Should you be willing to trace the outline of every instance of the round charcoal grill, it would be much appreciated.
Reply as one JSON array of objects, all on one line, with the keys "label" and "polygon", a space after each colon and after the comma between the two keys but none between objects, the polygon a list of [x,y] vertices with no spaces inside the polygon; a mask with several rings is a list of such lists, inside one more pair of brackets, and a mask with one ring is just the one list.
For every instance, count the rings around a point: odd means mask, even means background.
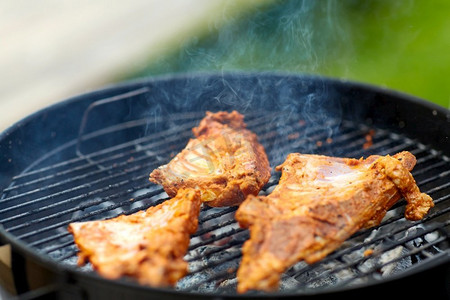
[{"label": "round charcoal grill", "polygon": [[[11,244],[13,251],[13,270],[18,291],[25,293],[29,286],[24,261],[39,265],[49,278],[43,288],[23,294],[30,298],[42,295],[71,299],[153,298],[160,299],[296,298],[300,295],[313,297],[400,294],[417,296],[421,293],[448,296],[450,251],[450,112],[428,102],[390,91],[354,83],[304,75],[264,73],[251,74],[234,73],[230,74],[204,74],[158,78],[123,84],[73,98],[35,113],[7,130],[0,136],[1,182],[0,217],[2,242]],[[356,233],[337,250],[318,263],[310,265],[300,261],[283,275],[280,290],[272,293],[251,292],[241,296],[236,293],[236,273],[241,257],[241,246],[248,237],[248,231],[240,228],[234,219],[235,208],[212,208],[204,206],[200,214],[198,231],[192,236],[186,259],[189,263],[190,273],[173,289],[140,286],[131,279],[107,280],[97,275],[90,265],[77,267],[77,249],[67,229],[69,222],[105,219],[146,209],[168,199],[162,188],[148,181],[148,175],[155,168],[166,163],[183,148],[192,135],[191,128],[195,126],[207,111],[236,110],[244,115],[249,128],[257,134],[267,153],[272,167],[283,162],[289,152],[298,152],[357,158],[374,154],[386,155],[408,150],[418,158],[413,174],[420,188],[434,198],[435,206],[423,220],[412,222],[403,218],[405,201],[401,200],[391,208],[379,226]],[[271,179],[260,193],[267,194],[277,185],[280,174],[273,170]]]}]

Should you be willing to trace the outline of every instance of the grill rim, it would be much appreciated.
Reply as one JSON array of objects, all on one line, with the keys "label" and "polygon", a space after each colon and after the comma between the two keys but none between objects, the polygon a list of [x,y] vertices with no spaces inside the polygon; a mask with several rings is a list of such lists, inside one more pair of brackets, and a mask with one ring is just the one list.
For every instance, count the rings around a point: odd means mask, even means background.
[{"label": "grill rim", "polygon": [[[22,253],[31,258],[43,267],[51,266],[56,275],[60,275],[65,281],[79,283],[86,282],[92,282],[96,285],[100,286],[113,284],[122,289],[147,293],[154,293],[169,297],[175,296],[176,297],[185,296],[196,297],[196,299],[208,299],[212,297],[218,297],[218,299],[255,299],[255,294],[251,293],[247,294],[224,295],[207,292],[189,292],[167,288],[161,288],[144,286],[132,281],[106,279],[94,272],[84,272],[74,267],[57,263],[51,259],[44,256],[39,255],[20,240],[15,240],[16,244],[11,244],[13,250],[17,250]],[[314,289],[303,291],[300,293],[293,291],[285,291],[273,293],[257,294],[258,297],[266,299],[282,298],[286,299],[293,298],[300,296],[318,296],[346,292],[360,292],[367,288],[370,288],[385,284],[391,284],[403,279],[442,267],[446,266],[450,271],[450,252],[445,255],[441,255],[436,260],[436,256],[430,261],[416,265],[398,274],[393,274],[382,280],[370,279],[366,282],[362,284],[356,284],[349,287],[344,285],[328,287],[324,289]],[[7,231],[5,237],[13,238]],[[0,233],[5,233],[2,226],[0,226]]]},{"label": "grill rim", "polygon": [[[299,81],[304,80],[318,80],[332,84],[336,84],[384,95],[390,98],[399,98],[405,101],[428,109],[446,117],[448,124],[450,117],[450,111],[440,106],[417,97],[400,92],[375,86],[370,84],[315,75],[281,72],[263,72],[259,73],[247,72],[231,72],[229,73],[205,73],[187,74],[167,75],[135,80],[124,82],[79,95],[46,107],[24,118],[5,130],[0,135],[0,141],[4,140],[12,133],[43,114],[51,114],[53,110],[61,109],[69,104],[90,99],[107,94],[116,94],[138,89],[161,81],[182,80],[188,78],[194,79],[209,77],[255,77],[259,76],[268,77],[275,77],[282,79],[289,77],[294,78]],[[101,285],[115,284],[123,288],[137,289],[143,291],[161,293],[175,296],[188,295],[202,298],[216,296],[229,299],[238,298],[254,298],[255,295],[225,295],[206,292],[189,292],[167,288],[156,288],[143,286],[136,283],[120,280],[108,280],[95,273],[87,273],[71,266],[56,262],[49,257],[42,255],[37,251],[5,230],[0,223],[0,241],[11,245],[13,250],[29,258],[43,266],[50,269],[58,274],[81,281],[86,280],[95,282]],[[319,295],[359,289],[391,282],[408,277],[450,262],[450,252],[436,259],[418,265],[400,273],[391,275],[381,280],[371,279],[363,284],[357,284],[350,286],[327,287],[299,293],[291,291],[280,291],[274,294],[257,295],[264,298],[297,296],[302,295]]]}]

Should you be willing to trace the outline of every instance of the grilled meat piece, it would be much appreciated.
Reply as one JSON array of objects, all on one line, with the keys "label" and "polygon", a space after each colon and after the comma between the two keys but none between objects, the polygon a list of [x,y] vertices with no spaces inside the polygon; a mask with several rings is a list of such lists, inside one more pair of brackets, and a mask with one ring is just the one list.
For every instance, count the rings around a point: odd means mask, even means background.
[{"label": "grilled meat piece", "polygon": [[243,120],[243,116],[235,111],[229,112],[206,113],[206,117],[202,119],[198,127],[192,129],[196,138],[189,141],[186,147],[167,164],[155,169],[150,175],[150,181],[162,185],[169,196],[174,196],[180,188],[198,188],[201,192],[202,201],[211,206],[228,206],[239,205],[249,194],[257,195],[261,188],[266,184],[270,177],[270,166],[263,146],[259,143],[255,134],[246,129],[246,125]]},{"label": "grilled meat piece", "polygon": [[249,290],[261,290],[270,291],[278,288],[280,277],[285,270],[300,260],[310,263],[317,262],[336,249],[348,238],[358,230],[379,224],[389,208],[403,196],[407,201],[405,217],[410,220],[420,220],[434,204],[430,196],[420,192],[410,172],[416,163],[415,157],[410,152],[402,152],[392,156],[371,156],[364,160],[331,157],[315,155],[290,154],[285,162],[275,169],[283,171],[279,184],[269,196],[249,196],[237,210],[236,217],[242,227],[248,227],[250,231],[250,239],[243,245],[243,258],[237,274],[238,280],[238,292],[243,293]]},{"label": "grilled meat piece", "polygon": [[89,260],[95,269],[103,276],[110,279],[115,279],[125,275],[134,277],[142,284],[157,286],[172,286],[187,273],[188,264],[182,259],[187,251],[190,240],[190,235],[196,231],[198,222],[198,217],[201,204],[199,191],[180,189],[175,197],[145,211],[141,211],[131,215],[122,215],[112,219],[106,220],[73,223],[69,224],[69,231],[73,234],[75,242],[80,250],[78,263],[82,265]]}]

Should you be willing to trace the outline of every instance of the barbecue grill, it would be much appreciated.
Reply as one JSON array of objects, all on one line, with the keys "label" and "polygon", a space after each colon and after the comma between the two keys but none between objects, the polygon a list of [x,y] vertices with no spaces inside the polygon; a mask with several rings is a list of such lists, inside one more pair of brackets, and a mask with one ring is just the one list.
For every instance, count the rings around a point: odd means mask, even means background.
[{"label": "barbecue grill", "polygon": [[[363,84],[320,77],[291,74],[267,73],[232,73],[228,74],[200,74],[153,78],[121,84],[76,97],[44,109],[19,122],[0,135],[1,188],[0,209],[0,241],[12,244],[13,258],[12,267],[17,291],[25,298],[56,296],[65,299],[113,299],[118,298],[177,299],[289,298],[350,296],[396,294],[404,296],[427,294],[449,297],[450,230],[450,112],[441,107],[407,95]],[[192,237],[186,259],[189,263],[189,274],[172,289],[141,286],[130,279],[108,280],[97,275],[89,264],[82,267],[76,265],[77,249],[67,229],[69,222],[105,219],[146,209],[168,199],[162,188],[148,181],[148,174],[155,168],[166,163],[185,146],[193,128],[207,111],[236,110],[243,114],[249,129],[256,133],[267,152],[272,168],[283,162],[287,154],[293,152],[310,153],[357,158],[374,154],[386,155],[408,150],[418,158],[413,174],[421,190],[434,198],[435,206],[423,220],[412,222],[403,217],[405,203],[403,199],[391,208],[379,226],[356,233],[338,249],[321,261],[311,265],[301,262],[293,266],[283,275],[280,290],[272,293],[252,292],[241,296],[236,293],[236,273],[241,256],[241,246],[249,236],[247,230],[241,229],[234,219],[235,207],[223,208],[202,207],[198,230]],[[48,278],[41,289],[29,291],[26,262],[32,262]],[[281,175],[273,170],[271,179],[260,194],[268,194],[276,185]]]}]

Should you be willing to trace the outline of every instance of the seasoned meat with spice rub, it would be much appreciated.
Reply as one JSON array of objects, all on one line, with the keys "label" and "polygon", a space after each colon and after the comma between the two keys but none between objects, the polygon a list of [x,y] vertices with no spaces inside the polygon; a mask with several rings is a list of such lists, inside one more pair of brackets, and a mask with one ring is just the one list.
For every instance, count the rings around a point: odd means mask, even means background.
[{"label": "seasoned meat with spice rub", "polygon": [[210,206],[231,206],[238,205],[249,195],[257,195],[261,188],[266,184],[270,177],[270,168],[267,156],[263,147],[258,141],[257,136],[246,128],[242,115],[235,111],[229,113],[224,111],[215,113],[207,112],[205,117],[201,121],[198,127],[192,129],[196,138],[189,141],[186,147],[167,164],[155,169],[150,175],[150,181],[162,185],[169,196],[174,196],[180,188],[198,188],[201,192],[201,200]]},{"label": "seasoned meat with spice rub", "polygon": [[434,204],[430,196],[420,192],[410,172],[416,164],[416,158],[409,152],[402,152],[392,156],[371,156],[366,159],[339,158],[316,155],[290,154],[282,165],[276,167],[283,172],[279,184],[269,196],[249,196],[241,205],[237,211],[236,218],[242,227],[250,229],[250,239],[244,243],[242,261],[237,274],[238,280],[238,292],[243,293],[249,290],[260,290],[269,291],[277,289],[281,274],[291,266],[301,260],[311,263],[317,262],[336,249],[347,239],[360,229],[374,226],[380,223],[389,208],[403,196],[406,201],[405,218],[411,220],[420,220]]},{"label": "seasoned meat with spice rub", "polygon": [[190,234],[194,233],[197,229],[199,211],[201,206],[200,195],[199,191],[180,189],[175,197],[149,209],[130,215],[122,215],[112,219],[73,223],[69,224],[69,231],[73,234],[75,242],[80,250],[78,255],[80,266],[89,260],[93,267],[103,276],[110,279],[115,279],[125,275],[136,278],[142,284],[154,286],[172,286],[187,273],[188,264],[183,258],[187,251],[190,240]]}]

